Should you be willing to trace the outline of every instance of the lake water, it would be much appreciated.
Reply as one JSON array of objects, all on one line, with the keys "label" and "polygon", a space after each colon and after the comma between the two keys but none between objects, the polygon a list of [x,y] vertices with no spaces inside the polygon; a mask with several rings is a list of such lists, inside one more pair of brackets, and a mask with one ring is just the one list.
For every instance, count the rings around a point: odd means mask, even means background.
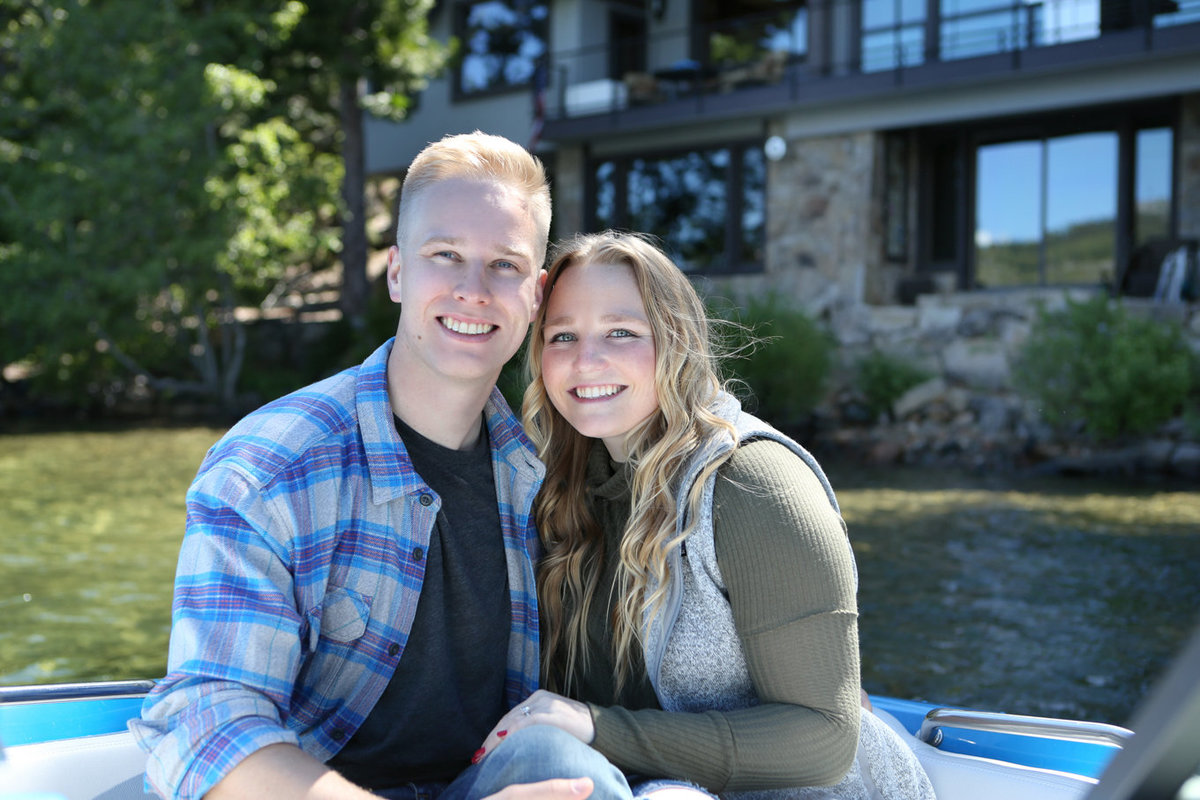
[{"label": "lake water", "polygon": [[[864,685],[872,693],[1004,711],[1122,723],[1196,623],[1200,609],[1200,493],[1193,486],[1135,485],[1090,479],[1044,479],[891,468],[880,470],[826,461],[846,517],[860,572],[860,627]],[[211,428],[141,428],[124,430],[0,435],[0,668],[0,685],[155,677],[164,671],[174,565],[183,526],[183,494],[202,456],[222,431]]]}]

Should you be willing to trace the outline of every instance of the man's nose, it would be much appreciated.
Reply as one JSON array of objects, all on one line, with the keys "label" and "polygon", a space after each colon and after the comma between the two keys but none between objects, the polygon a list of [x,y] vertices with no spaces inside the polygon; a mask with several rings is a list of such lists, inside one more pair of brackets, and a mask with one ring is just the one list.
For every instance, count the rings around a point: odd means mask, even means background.
[{"label": "man's nose", "polygon": [[456,298],[469,303],[485,303],[489,301],[491,295],[486,276],[486,272],[483,264],[468,264],[459,274],[459,278],[454,291]]}]

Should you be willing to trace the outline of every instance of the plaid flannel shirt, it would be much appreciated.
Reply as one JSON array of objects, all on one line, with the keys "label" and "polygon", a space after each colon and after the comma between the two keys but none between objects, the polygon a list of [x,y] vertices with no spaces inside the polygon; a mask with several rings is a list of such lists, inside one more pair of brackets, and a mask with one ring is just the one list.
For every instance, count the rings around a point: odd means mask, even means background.
[{"label": "plaid flannel shirt", "polygon": [[[388,341],[359,366],[270,403],[239,422],[209,451],[187,495],[187,524],[177,569],[167,675],[153,689],[130,728],[148,753],[147,784],[166,798],[200,798],[248,754],[273,743],[293,743],[324,762],[352,737],[385,689],[403,652],[420,595],[429,540],[442,501],[417,475],[394,426],[387,388]],[[506,697],[512,706],[538,687],[538,628],[534,567],[540,548],[529,510],[545,473],[520,425],[496,389],[485,408],[507,562],[511,612]]]}]

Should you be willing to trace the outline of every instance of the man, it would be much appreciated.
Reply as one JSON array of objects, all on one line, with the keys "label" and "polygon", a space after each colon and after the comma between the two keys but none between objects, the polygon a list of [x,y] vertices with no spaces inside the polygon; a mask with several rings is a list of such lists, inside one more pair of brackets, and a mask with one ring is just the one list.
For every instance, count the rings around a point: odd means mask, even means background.
[{"label": "man", "polygon": [[406,800],[472,800],[503,789],[505,797],[580,797],[595,787],[596,798],[629,797],[625,779],[596,752],[544,726],[515,734],[480,763],[477,750],[495,721],[537,687],[538,649],[534,566],[538,539],[529,513],[544,471],[495,385],[503,364],[517,352],[541,299],[550,216],[549,193],[540,163],[512,141],[478,133],[445,138],[422,151],[409,168],[398,211],[397,245],[389,250],[386,279],[390,297],[401,306],[396,334],[361,365],[273,402],[240,421],[209,451],[188,494],[187,526],[177,572],[168,670],[131,726],[149,755],[146,781],[167,798],[395,798]]}]

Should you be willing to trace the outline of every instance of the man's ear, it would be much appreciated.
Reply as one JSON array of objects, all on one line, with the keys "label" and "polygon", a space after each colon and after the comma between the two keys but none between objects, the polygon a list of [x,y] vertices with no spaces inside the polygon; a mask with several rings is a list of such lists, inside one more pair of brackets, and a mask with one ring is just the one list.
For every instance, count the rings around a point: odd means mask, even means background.
[{"label": "man's ear", "polygon": [[544,298],[545,285],[547,280],[548,275],[547,270],[541,269],[536,280],[535,291],[535,297],[530,316],[530,324],[534,320]]},{"label": "man's ear", "polygon": [[388,249],[386,273],[386,279],[389,296],[393,302],[397,303],[401,302],[401,284],[400,280],[401,264],[400,249],[394,245]]}]

